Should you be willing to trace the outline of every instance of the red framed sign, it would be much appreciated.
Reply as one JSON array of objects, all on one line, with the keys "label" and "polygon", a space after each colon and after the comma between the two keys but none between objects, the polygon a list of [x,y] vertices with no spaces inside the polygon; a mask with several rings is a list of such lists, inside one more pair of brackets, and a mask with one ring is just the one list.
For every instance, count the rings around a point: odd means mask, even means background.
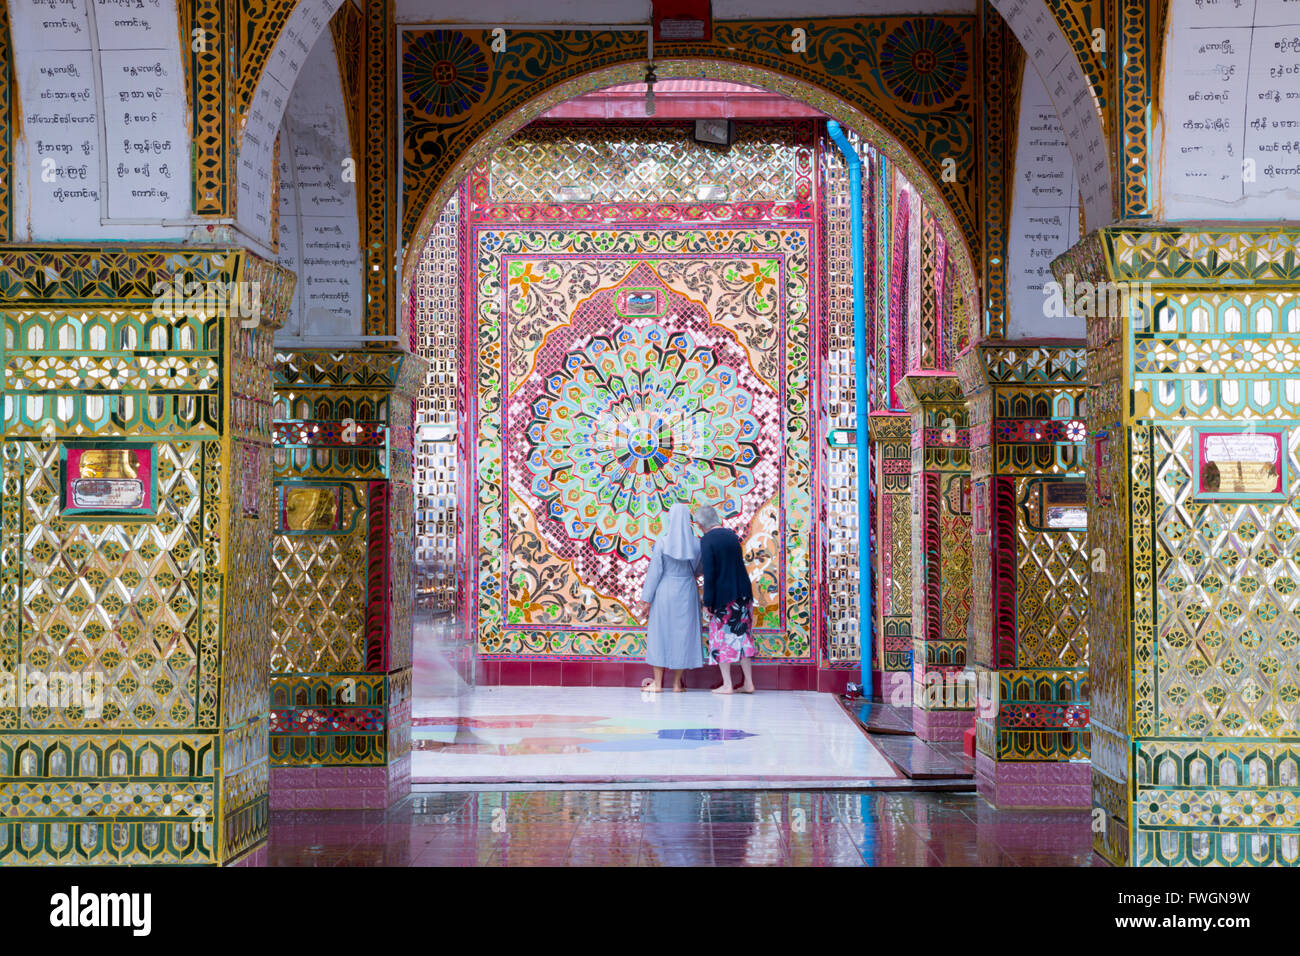
[{"label": "red framed sign", "polygon": [[61,449],[62,480],[61,509],[64,515],[106,516],[152,516],[156,510],[156,458],[153,444],[101,443],[65,443]]},{"label": "red framed sign", "polygon": [[1240,427],[1228,426],[1214,426],[1194,429],[1193,497],[1210,500],[1279,500],[1287,497],[1289,475],[1286,430],[1277,428],[1259,429],[1249,425]]}]

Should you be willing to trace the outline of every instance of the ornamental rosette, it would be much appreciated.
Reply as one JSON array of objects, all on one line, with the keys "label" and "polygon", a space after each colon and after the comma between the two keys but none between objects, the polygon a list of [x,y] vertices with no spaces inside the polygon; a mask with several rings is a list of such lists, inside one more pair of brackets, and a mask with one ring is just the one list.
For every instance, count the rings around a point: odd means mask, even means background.
[{"label": "ornamental rosette", "polygon": [[746,524],[779,491],[781,438],[778,395],[754,372],[747,353],[731,332],[712,322],[705,307],[668,288],[648,265],[641,264],[615,287],[597,292],[575,309],[569,324],[551,329],[537,353],[534,370],[513,393],[509,409],[510,485],[532,509],[544,539],[559,558],[574,561],[580,576],[603,593],[620,594],[631,582],[625,564],[648,559],[673,503],[713,504],[724,518],[732,515]]}]

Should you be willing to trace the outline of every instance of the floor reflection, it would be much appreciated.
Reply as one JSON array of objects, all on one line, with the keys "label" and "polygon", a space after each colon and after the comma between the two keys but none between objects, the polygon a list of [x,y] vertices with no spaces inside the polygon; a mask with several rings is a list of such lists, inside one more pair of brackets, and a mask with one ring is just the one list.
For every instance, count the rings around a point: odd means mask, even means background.
[{"label": "floor reflection", "polygon": [[528,866],[532,865],[669,866],[1084,866],[1093,864],[1088,811],[998,811],[973,794],[824,791],[567,791],[412,794],[388,811],[272,811],[269,862],[275,866]]}]

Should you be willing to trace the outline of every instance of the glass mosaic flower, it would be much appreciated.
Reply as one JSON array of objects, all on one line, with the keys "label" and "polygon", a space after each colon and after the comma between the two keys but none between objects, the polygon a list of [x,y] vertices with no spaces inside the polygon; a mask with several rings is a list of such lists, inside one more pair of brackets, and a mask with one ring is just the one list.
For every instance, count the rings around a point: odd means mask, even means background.
[{"label": "glass mosaic flower", "polygon": [[489,72],[486,58],[482,50],[463,33],[449,30],[437,30],[421,34],[409,45],[404,58],[404,81],[411,102],[427,115],[446,118],[465,113],[485,92]]},{"label": "glass mosaic flower", "polygon": [[1230,344],[1217,340],[1206,344],[1198,350],[1198,355],[1202,356],[1199,363],[1199,371],[1216,375],[1221,374],[1232,367],[1232,352]]},{"label": "glass mosaic flower", "polygon": [[1282,372],[1294,369],[1297,363],[1297,351],[1294,345],[1287,341],[1273,341],[1264,346],[1262,350],[1262,358],[1269,371],[1275,372]]},{"label": "glass mosaic flower", "polygon": [[885,39],[881,49],[880,62],[881,78],[894,95],[915,106],[931,107],[945,102],[961,88],[967,73],[967,54],[965,44],[952,27],[936,19],[907,20]]},{"label": "glass mosaic flower", "polygon": [[714,503],[725,513],[739,511],[742,499],[756,488],[760,423],[753,413],[754,397],[741,386],[737,370],[720,364],[710,347],[699,345],[688,331],[670,331],[656,323],[642,328],[624,327],[611,336],[596,335],[564,356],[560,368],[546,377],[544,390],[532,403],[532,418],[523,433],[529,447],[524,460],[534,497],[545,504],[549,518],[562,524],[569,539],[586,543],[595,553],[615,553],[626,560],[648,557],[668,509],[677,501],[695,504]]}]

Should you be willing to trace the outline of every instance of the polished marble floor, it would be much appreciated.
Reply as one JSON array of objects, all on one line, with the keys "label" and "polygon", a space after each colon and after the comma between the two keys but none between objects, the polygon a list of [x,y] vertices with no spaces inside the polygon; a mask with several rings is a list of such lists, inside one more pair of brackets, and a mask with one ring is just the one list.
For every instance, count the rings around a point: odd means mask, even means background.
[{"label": "polished marble floor", "polygon": [[489,686],[441,697],[417,697],[413,704],[412,777],[415,782],[445,786],[530,784],[584,787],[606,784],[707,789],[711,787],[752,788],[871,786],[900,779],[894,768],[829,693],[785,691],[725,696],[698,690],[681,693],[646,693],[630,688]]},{"label": "polished marble floor", "polygon": [[416,792],[386,811],[272,811],[268,863],[273,866],[663,866],[1093,866],[1088,811],[999,811],[968,793],[809,791],[632,791],[568,790],[543,792]]}]

